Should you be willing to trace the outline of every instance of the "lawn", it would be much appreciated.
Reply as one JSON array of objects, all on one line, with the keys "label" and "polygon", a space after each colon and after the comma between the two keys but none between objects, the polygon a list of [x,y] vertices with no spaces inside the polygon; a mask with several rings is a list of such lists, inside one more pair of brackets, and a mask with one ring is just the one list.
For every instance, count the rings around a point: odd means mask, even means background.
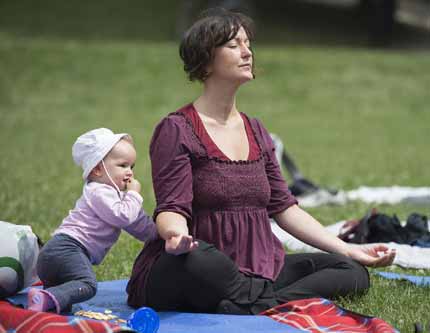
[{"label": "lawn", "polygon": [[[199,84],[188,83],[179,60],[176,41],[154,34],[129,36],[123,31],[117,32],[103,19],[91,24],[106,26],[109,32],[88,34],[87,20],[73,24],[46,23],[49,15],[38,12],[33,21],[29,20],[35,10],[30,5],[8,4],[3,2],[0,8],[0,61],[0,174],[0,220],[29,225],[45,240],[73,206],[82,189],[81,170],[72,163],[71,147],[76,137],[87,130],[101,126],[132,134],[135,140],[138,153],[136,176],[143,184],[144,207],[150,214],[155,205],[151,182],[148,146],[154,127],[162,117],[194,99],[200,91]],[[267,44],[256,42],[254,46],[257,66],[257,79],[241,88],[238,100],[238,109],[263,120],[267,128],[281,137],[287,149],[306,176],[318,184],[348,190],[362,185],[377,186],[430,186],[429,117],[430,61],[429,53],[420,51],[372,50],[357,47],[293,46],[280,43]],[[373,286],[367,295],[360,298],[339,300],[339,304],[353,311],[382,317],[403,332],[412,331],[413,322],[428,322],[430,289],[416,287],[403,282],[386,280],[372,276]],[[96,269],[98,280],[127,278],[141,244],[124,233],[103,263]],[[356,202],[341,206],[326,206],[308,210],[325,225],[344,219],[360,217],[369,209],[368,205]],[[430,206],[378,205],[379,210],[405,219],[412,211],[430,215]],[[425,275],[429,272],[394,268],[399,272]],[[134,24],[129,22],[121,28],[133,31]],[[158,33],[164,36],[171,30],[165,27]],[[33,24],[42,24],[43,28],[32,30]],[[168,22],[171,16],[166,15],[161,22]]]}]

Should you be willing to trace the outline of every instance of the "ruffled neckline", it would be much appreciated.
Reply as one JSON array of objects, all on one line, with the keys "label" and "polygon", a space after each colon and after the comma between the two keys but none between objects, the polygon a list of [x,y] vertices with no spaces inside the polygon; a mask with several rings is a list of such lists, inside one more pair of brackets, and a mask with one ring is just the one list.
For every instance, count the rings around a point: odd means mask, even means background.
[{"label": "ruffled neckline", "polygon": [[[212,160],[223,164],[237,165],[241,165],[252,164],[260,162],[263,158],[263,151],[261,143],[258,136],[256,133],[251,121],[248,116],[244,113],[240,112],[249,122],[251,130],[255,140],[257,143],[259,151],[257,159],[249,160],[231,160],[224,154],[222,154],[228,158],[228,160],[222,159],[216,156],[209,156],[208,151],[206,147],[197,134],[191,120],[187,117],[183,111],[179,110],[170,114],[173,115],[178,115],[184,118],[187,125],[191,131],[193,140],[202,148],[205,153],[204,156],[199,155],[200,159]],[[181,109],[185,109],[192,108],[197,113],[192,103],[190,103]]]}]

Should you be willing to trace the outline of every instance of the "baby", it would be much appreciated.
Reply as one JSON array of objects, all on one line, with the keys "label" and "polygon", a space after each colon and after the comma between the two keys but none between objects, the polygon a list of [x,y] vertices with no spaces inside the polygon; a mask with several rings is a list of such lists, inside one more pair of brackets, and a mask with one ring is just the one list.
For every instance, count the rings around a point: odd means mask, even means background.
[{"label": "baby", "polygon": [[106,128],[98,128],[79,136],[72,148],[72,153],[75,163],[83,168],[84,187],[82,196],[77,201],[74,208],[55,231],[52,237],[41,250],[37,265],[38,274],[44,285],[44,290],[33,288],[28,292],[28,309],[36,311],[54,310],[58,313],[71,310],[72,304],[84,301],[94,296],[97,289],[97,280],[91,265],[99,265],[111,247],[117,240],[122,229],[144,242],[157,238],[156,227],[152,219],[142,209],[141,185],[133,176],[133,169],[136,158],[136,153],[131,136],[125,133],[117,134]]}]

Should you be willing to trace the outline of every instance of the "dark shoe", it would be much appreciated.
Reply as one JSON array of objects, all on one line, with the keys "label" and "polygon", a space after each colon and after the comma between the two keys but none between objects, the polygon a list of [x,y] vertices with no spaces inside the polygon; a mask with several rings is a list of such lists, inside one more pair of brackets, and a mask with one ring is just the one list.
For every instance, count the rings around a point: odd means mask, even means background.
[{"label": "dark shoe", "polygon": [[223,299],[225,300],[221,300],[217,307],[216,312],[219,314],[243,315],[252,315],[252,314],[249,309],[249,306],[236,304],[231,301],[227,299]]}]

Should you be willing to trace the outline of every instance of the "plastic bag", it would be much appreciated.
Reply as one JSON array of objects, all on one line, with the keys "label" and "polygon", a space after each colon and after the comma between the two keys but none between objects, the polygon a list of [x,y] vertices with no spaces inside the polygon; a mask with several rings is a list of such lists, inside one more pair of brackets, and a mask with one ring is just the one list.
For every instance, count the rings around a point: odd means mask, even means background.
[{"label": "plastic bag", "polygon": [[0,298],[8,297],[17,293],[21,290],[31,285],[38,280],[36,269],[36,265],[39,252],[39,247],[37,237],[32,231],[31,227],[26,225],[16,225],[11,223],[0,221]]}]

